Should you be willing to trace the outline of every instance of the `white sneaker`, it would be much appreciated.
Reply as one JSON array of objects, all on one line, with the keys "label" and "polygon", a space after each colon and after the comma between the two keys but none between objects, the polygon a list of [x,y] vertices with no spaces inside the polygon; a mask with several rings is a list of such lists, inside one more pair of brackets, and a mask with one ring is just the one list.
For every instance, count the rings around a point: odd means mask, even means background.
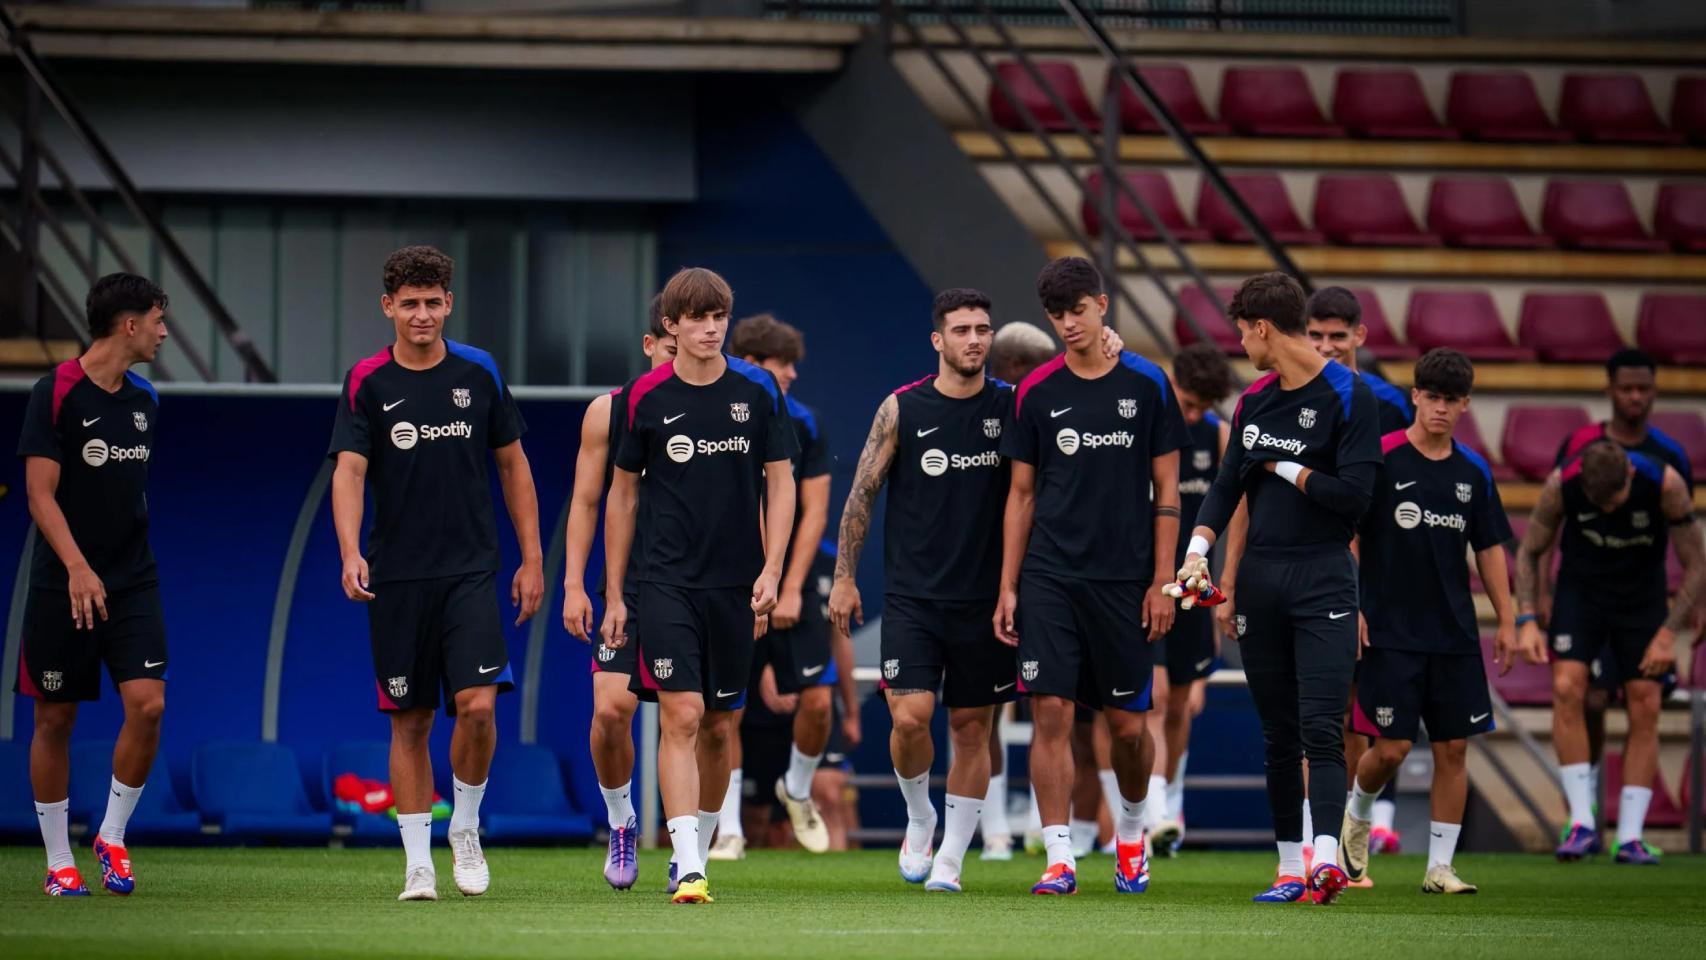
[{"label": "white sneaker", "polygon": [[787,811],[797,840],[804,849],[815,854],[825,853],[829,850],[830,836],[813,800],[808,796],[803,799],[796,799],[789,795],[785,785],[785,778],[777,777],[774,790],[775,795]]},{"label": "white sneaker", "polygon": [[1451,865],[1435,864],[1428,869],[1422,889],[1423,893],[1434,893],[1452,895],[1475,894],[1479,888],[1460,879]]},{"label": "white sneaker", "polygon": [[1009,834],[984,837],[980,859],[987,861],[1009,861],[1013,859],[1014,853],[1014,838]]},{"label": "white sneaker", "polygon": [[489,886],[489,870],[479,842],[478,829],[449,832],[449,842],[453,855],[453,877],[458,890],[465,896],[479,896],[486,892]]},{"label": "white sneaker", "polygon": [[746,838],[742,835],[725,835],[719,834],[707,853],[707,859],[713,861],[736,861],[745,859],[746,851]]},{"label": "white sneaker", "polygon": [[1182,837],[1184,827],[1176,820],[1162,820],[1149,831],[1149,850],[1153,853],[1163,856],[1172,856],[1174,847]]},{"label": "white sneaker", "polygon": [[432,866],[414,868],[407,873],[405,887],[398,897],[398,901],[436,901],[438,897],[436,890],[436,875]]},{"label": "white sneaker", "polygon": [[898,855],[899,870],[904,880],[910,883],[923,883],[930,875],[933,863],[933,839],[937,821],[932,819],[926,835],[928,839],[922,852],[911,850],[908,840],[904,839]]},{"label": "white sneaker", "polygon": [[938,861],[932,868],[929,878],[923,888],[929,892],[937,892],[960,893],[962,889],[958,872],[951,870]]}]

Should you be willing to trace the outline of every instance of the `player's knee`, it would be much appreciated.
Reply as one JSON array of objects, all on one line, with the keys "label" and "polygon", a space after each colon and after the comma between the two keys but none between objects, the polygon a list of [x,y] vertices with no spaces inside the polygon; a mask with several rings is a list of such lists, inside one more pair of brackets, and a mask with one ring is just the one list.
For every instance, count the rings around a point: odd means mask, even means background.
[{"label": "player's knee", "polygon": [[434,718],[432,709],[411,709],[391,714],[393,741],[401,741],[414,745],[424,745],[430,735]]},{"label": "player's knee", "polygon": [[162,720],[165,707],[164,693],[157,694],[128,698],[125,702],[126,721],[141,724],[148,727],[158,727]]},{"label": "player's knee", "polygon": [[895,711],[893,717],[893,725],[895,733],[904,739],[910,739],[929,736],[930,715],[921,711],[903,708]]},{"label": "player's knee", "polygon": [[1656,726],[1661,706],[1661,692],[1659,684],[1646,682],[1626,684],[1625,705],[1631,728],[1639,727],[1644,728]]},{"label": "player's knee", "polygon": [[1383,766],[1394,767],[1402,763],[1412,747],[1412,741],[1385,738],[1375,739],[1374,745],[1370,748],[1378,760]]},{"label": "player's knee", "polygon": [[488,696],[470,695],[465,697],[459,693],[457,699],[457,724],[480,729],[495,727],[495,705],[494,698]]},{"label": "player's knee", "polygon": [[631,705],[623,703],[612,697],[599,699],[595,702],[592,721],[594,729],[604,736],[626,735],[631,724],[633,711]]},{"label": "player's knee", "polygon": [[1108,710],[1103,713],[1111,736],[1118,741],[1132,741],[1141,739],[1147,728],[1147,714],[1127,711]]},{"label": "player's knee", "polygon": [[1585,703],[1586,683],[1580,678],[1561,672],[1553,676],[1553,705],[1555,709],[1578,711],[1582,710]]},{"label": "player's knee", "polygon": [[986,749],[991,720],[984,710],[966,710],[964,711],[951,711],[949,717],[950,734],[956,751],[977,751]]},{"label": "player's knee", "polygon": [[1466,766],[1467,750],[1467,739],[1457,739],[1435,744],[1434,753],[1436,766],[1452,770],[1461,770]]},{"label": "player's knee", "polygon": [[831,688],[825,684],[807,688],[800,693],[799,712],[813,714],[829,714],[832,710]]},{"label": "player's knee", "polygon": [[1088,737],[1080,738],[1074,737],[1075,705],[1069,701],[1055,697],[1038,697],[1033,699],[1033,722],[1037,735],[1049,739],[1072,739],[1075,752],[1089,747]]},{"label": "player's knee", "polygon": [[34,734],[37,739],[54,742],[68,741],[74,728],[76,713],[76,704],[57,704],[39,703],[35,711],[34,726]]},{"label": "player's knee", "polygon": [[686,697],[665,697],[660,700],[659,709],[660,733],[673,736],[693,736],[697,734],[705,712],[701,703]]},{"label": "player's knee", "polygon": [[705,711],[699,721],[699,738],[709,748],[720,748],[731,739],[735,725],[733,713],[724,711]]}]

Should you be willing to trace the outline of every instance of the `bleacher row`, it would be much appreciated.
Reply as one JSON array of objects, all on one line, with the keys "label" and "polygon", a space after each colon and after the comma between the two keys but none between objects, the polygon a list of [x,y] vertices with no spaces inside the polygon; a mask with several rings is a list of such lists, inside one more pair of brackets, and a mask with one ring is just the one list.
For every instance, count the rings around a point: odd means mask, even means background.
[{"label": "bleacher row", "polygon": [[[1417,74],[1408,69],[1340,69],[1335,77],[1331,121],[1322,111],[1303,71],[1295,66],[1228,66],[1222,74],[1217,118],[1207,111],[1184,64],[1146,60],[1136,69],[1192,134],[1282,137],[1515,141],[1655,144],[1706,143],[1706,76],[1680,76],[1673,84],[1669,127],[1660,117],[1644,80],[1636,73],[1570,73],[1563,78],[1555,124],[1545,112],[1533,80],[1522,70],[1463,70],[1450,75],[1444,124],[1434,115]],[[996,64],[998,77],[1048,132],[1072,130],[1072,117],[1094,131],[1102,128],[1102,112],[1091,100],[1073,63],[1039,59],[1033,65],[1070,112],[1063,114],[1019,62]],[[1128,133],[1160,133],[1160,124],[1134,93],[1110,73],[1110,85],[1117,84],[1119,128]],[[992,85],[988,103],[992,119],[1005,129],[1027,133],[1030,129],[1012,100]]]},{"label": "bleacher row", "polygon": [[[388,781],[388,745],[381,742],[351,742],[334,745],[324,754],[319,782],[306,784],[295,754],[283,744],[215,739],[196,746],[189,769],[188,802],[181,799],[163,758],[157,757],[127,830],[127,839],[164,844],[210,840],[234,843],[323,843],[336,839],[348,844],[398,844],[396,822],[386,815],[344,811],[332,802],[334,779],[346,773],[373,780]],[[593,824],[571,801],[558,758],[544,747],[505,743],[495,754],[481,813],[485,843],[569,842],[590,839]],[[104,812],[112,769],[113,741],[78,740],[71,745],[70,816],[74,827],[94,828]],[[29,740],[0,741],[0,840],[39,839],[28,770]],[[433,823],[434,836],[443,841],[448,821]]]}]

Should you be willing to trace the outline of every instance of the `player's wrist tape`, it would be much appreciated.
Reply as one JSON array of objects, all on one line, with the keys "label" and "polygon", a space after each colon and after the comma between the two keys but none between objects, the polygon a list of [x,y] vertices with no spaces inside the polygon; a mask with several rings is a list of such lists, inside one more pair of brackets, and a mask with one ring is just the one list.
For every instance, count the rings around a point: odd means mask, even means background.
[{"label": "player's wrist tape", "polygon": [[1304,468],[1302,464],[1292,461],[1280,461],[1275,464],[1275,473],[1279,476],[1295,486]]},{"label": "player's wrist tape", "polygon": [[1529,623],[1537,622],[1537,616],[1531,613],[1529,614],[1521,614],[1515,618],[1514,625],[1520,628],[1522,626]]},{"label": "player's wrist tape", "polygon": [[1209,552],[1211,547],[1207,539],[1199,535],[1193,535],[1187,547],[1186,555],[1200,555],[1206,557]]}]

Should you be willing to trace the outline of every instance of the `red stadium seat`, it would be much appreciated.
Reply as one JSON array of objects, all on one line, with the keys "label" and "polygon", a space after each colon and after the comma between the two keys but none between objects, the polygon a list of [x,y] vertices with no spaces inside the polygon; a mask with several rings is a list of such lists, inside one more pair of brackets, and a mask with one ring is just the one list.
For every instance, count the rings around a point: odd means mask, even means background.
[{"label": "red stadium seat", "polygon": [[1590,423],[1590,418],[1584,408],[1573,406],[1513,405],[1507,409],[1501,445],[1505,461],[1523,477],[1536,482],[1544,480],[1553,469],[1556,455],[1566,437]]},{"label": "red stadium seat", "polygon": [[1641,298],[1636,330],[1636,343],[1662,363],[1689,366],[1706,366],[1706,295],[1681,293],[1670,294],[1648,293]]},{"label": "red stadium seat", "polygon": [[1706,76],[1684,76],[1677,78],[1673,90],[1670,122],[1676,131],[1697,143],[1706,143]]},{"label": "red stadium seat", "polygon": [[1636,252],[1663,252],[1668,248],[1665,242],[1649,236],[1637,217],[1630,197],[1623,183],[1615,180],[1597,181],[1552,180],[1547,183],[1542,218],[1542,229],[1556,239],[1560,246],[1577,249]]},{"label": "red stadium seat", "polygon": [[1544,111],[1532,80],[1527,73],[1519,70],[1462,71],[1451,74],[1447,108],[1447,123],[1465,136],[1475,140],[1544,142],[1570,140],[1572,135],[1556,127]]},{"label": "red stadium seat", "polygon": [[1430,229],[1439,233],[1448,246],[1537,249],[1554,247],[1553,239],[1535,231],[1526,220],[1510,182],[1502,177],[1437,178],[1430,186],[1427,220]]},{"label": "red stadium seat", "polygon": [[1383,305],[1374,291],[1368,288],[1349,288],[1361,307],[1361,320],[1368,333],[1364,344],[1379,360],[1414,360],[1420,352],[1414,347],[1399,341],[1384,312]]},{"label": "red stadium seat", "polygon": [[1706,184],[1692,183],[1667,183],[1660,186],[1655,205],[1654,232],[1678,250],[1686,252],[1706,252]]},{"label": "red stadium seat", "polygon": [[[1241,356],[1245,354],[1238,331],[1222,310],[1218,309],[1195,283],[1188,283],[1178,289],[1177,295],[1181,304],[1208,334],[1214,344],[1230,355]],[[1187,323],[1183,314],[1175,314],[1174,325],[1176,340],[1182,346],[1201,340]],[[1216,286],[1215,291],[1223,305],[1231,300],[1236,291],[1234,286]]]},{"label": "red stadium seat", "polygon": [[1691,465],[1706,464],[1706,420],[1699,412],[1692,410],[1671,410],[1651,413],[1650,424],[1679,443]]},{"label": "red stadium seat", "polygon": [[1265,67],[1229,67],[1223,72],[1219,106],[1220,118],[1240,134],[1256,136],[1340,138],[1346,132],[1340,125],[1328,122],[1321,111],[1302,69],[1288,66]]},{"label": "red stadium seat", "polygon": [[1518,341],[1534,348],[1541,360],[1570,363],[1602,363],[1623,346],[1604,295],[1597,293],[1531,293],[1523,297],[1518,328]]},{"label": "red stadium seat", "polygon": [[[1232,132],[1227,124],[1214,120],[1207,111],[1185,66],[1174,62],[1145,62],[1137,65],[1138,72],[1187,131],[1198,136],[1223,135]],[[1121,131],[1134,133],[1160,133],[1163,128],[1140,98],[1114,71],[1109,70],[1107,84],[1117,88]]]},{"label": "red stadium seat", "polygon": [[[1205,242],[1212,239],[1208,231],[1191,225],[1187,222],[1164,174],[1146,171],[1127,171],[1122,174],[1126,182],[1179,242]],[[1087,233],[1098,237],[1102,230],[1102,208],[1106,187],[1101,171],[1097,169],[1088,176],[1084,198],[1081,204],[1081,214]],[[1116,191],[1115,206],[1120,222],[1136,241],[1159,240],[1159,233],[1124,192]]]},{"label": "red stadium seat", "polygon": [[[1674,829],[1684,826],[1686,819],[1686,810],[1675,801],[1665,781],[1662,768],[1656,769],[1651,786],[1653,792],[1645,823],[1649,828]],[[1620,809],[1621,789],[1623,785],[1623,759],[1621,753],[1608,750],[1603,753],[1602,780],[1604,799],[1603,821],[1607,823],[1615,823]]]},{"label": "red stadium seat", "polygon": [[1483,457],[1488,462],[1496,482],[1507,482],[1519,479],[1517,473],[1497,458],[1485,441],[1472,414],[1466,414],[1459,419],[1454,432],[1454,439]]},{"label": "red stadium seat", "polygon": [[[1027,70],[1018,62],[1004,62],[995,65],[996,74],[1012,91],[1015,98],[1032,112],[1045,131],[1072,131],[1072,121],[1055,108],[1043,88],[1036,84]],[[1100,112],[1089,100],[1076,67],[1067,61],[1034,60],[1033,64],[1046,82],[1057,94],[1071,113],[1090,129],[1099,129],[1101,125]],[[994,123],[1005,130],[1028,132],[1032,129],[1024,121],[1017,106],[1004,95],[999,87],[992,83],[989,92],[989,110]]]},{"label": "red stadium seat", "polygon": [[[1326,240],[1320,232],[1306,228],[1296,213],[1280,177],[1272,173],[1226,174],[1227,181],[1278,242],[1287,245],[1320,245]],[[1231,207],[1205,177],[1201,180],[1196,208],[1196,218],[1199,225],[1210,231],[1217,240],[1230,243],[1252,243],[1254,238],[1236,217]]]},{"label": "red stadium seat", "polygon": [[1635,73],[1607,73],[1603,74],[1567,74],[1563,80],[1559,110],[1560,124],[1584,141],[1669,144],[1682,142],[1682,135],[1665,127],[1656,110],[1643,80]]},{"label": "red stadium seat", "polygon": [[1477,361],[1532,361],[1535,357],[1534,350],[1512,343],[1490,294],[1484,290],[1418,290],[1411,295],[1406,324],[1406,339],[1422,352],[1440,346],[1455,349]]},{"label": "red stadium seat", "polygon": [[1315,227],[1336,243],[1358,246],[1439,246],[1441,241],[1440,235],[1421,230],[1409,212],[1396,180],[1388,174],[1365,175],[1323,175],[1318,179],[1313,211]]},{"label": "red stadium seat", "polygon": [[1412,70],[1343,69],[1336,75],[1332,116],[1354,136],[1373,138],[1422,140],[1457,139],[1459,133],[1439,122],[1428,104],[1418,76]]},{"label": "red stadium seat", "polygon": [[1494,691],[1510,706],[1550,706],[1552,702],[1552,687],[1550,664],[1533,665],[1528,663],[1518,656],[1509,674],[1501,678],[1493,654],[1493,634],[1484,634],[1482,638],[1483,657],[1487,676]]}]

